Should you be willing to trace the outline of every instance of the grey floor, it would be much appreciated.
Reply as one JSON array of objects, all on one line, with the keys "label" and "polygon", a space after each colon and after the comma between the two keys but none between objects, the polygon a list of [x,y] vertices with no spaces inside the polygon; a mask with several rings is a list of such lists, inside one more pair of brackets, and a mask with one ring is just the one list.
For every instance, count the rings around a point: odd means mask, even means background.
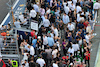
[{"label": "grey floor", "polygon": [[[95,28],[94,33],[98,34],[92,39],[92,45],[91,49],[92,49],[91,53],[90,66],[90,67],[94,67],[96,58],[97,53],[99,44],[100,42],[100,26],[95,26]],[[96,23],[96,25],[100,25],[100,17],[98,18],[97,19],[99,23]],[[100,15],[100,9],[99,11],[99,17]]]}]

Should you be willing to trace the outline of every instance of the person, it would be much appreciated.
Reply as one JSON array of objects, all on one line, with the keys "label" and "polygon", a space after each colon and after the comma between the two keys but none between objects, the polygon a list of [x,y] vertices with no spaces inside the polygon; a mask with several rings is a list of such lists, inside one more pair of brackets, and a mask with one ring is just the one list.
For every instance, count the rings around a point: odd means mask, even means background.
[{"label": "person", "polygon": [[43,35],[43,41],[44,49],[46,49],[48,42],[47,36]]},{"label": "person", "polygon": [[68,14],[67,16],[65,12],[62,18],[63,20],[64,25],[65,23],[66,25],[69,21],[70,22]]},{"label": "person", "polygon": [[94,9],[96,15],[96,11],[97,13],[97,18],[98,16],[98,11],[100,8],[100,2],[99,4],[97,0],[95,4],[94,2],[93,10]]},{"label": "person", "polygon": [[50,24],[50,21],[48,20],[46,14],[45,16],[45,20],[44,18],[43,23],[44,27],[48,28]]},{"label": "person", "polygon": [[16,28],[21,28],[21,25],[19,24],[21,24],[17,18],[15,22],[14,23],[14,24]]},{"label": "person", "polygon": [[20,12],[19,17],[20,21],[23,22],[24,20],[24,15],[21,13]]},{"label": "person", "polygon": [[48,44],[52,49],[52,47],[54,44],[54,40],[51,36],[50,34],[47,39],[48,39]]},{"label": "person", "polygon": [[49,61],[51,64],[52,58],[52,50],[48,45],[46,50],[45,48],[45,52],[47,53],[47,64],[46,64],[48,67],[49,63],[48,65]]},{"label": "person", "polygon": [[74,50],[74,58],[76,56],[77,58],[77,53],[79,49],[79,46],[75,41],[72,45],[72,46]]},{"label": "person", "polygon": [[53,47],[52,56],[53,59],[56,59],[58,51],[58,50],[54,48],[56,47]]},{"label": "person", "polygon": [[34,11],[34,7],[30,12],[30,16],[32,20],[36,20],[36,16],[37,14],[35,10]]},{"label": "person", "polygon": [[36,37],[33,37],[32,44],[33,47],[36,48],[37,39],[34,38]]},{"label": "person", "polygon": [[31,61],[29,63],[29,67],[37,67],[35,62],[34,62],[32,58],[31,57]]},{"label": "person", "polygon": [[78,4],[76,8],[77,12],[77,13],[81,11],[82,11],[82,7],[81,9],[80,4]]},{"label": "person", "polygon": [[33,57],[34,57],[35,52],[34,47],[29,45],[28,47],[30,50],[30,56]]},{"label": "person", "polygon": [[72,46],[68,49],[69,57],[71,52],[74,56],[74,50]]},{"label": "person", "polygon": [[40,58],[39,57],[36,61],[36,63],[40,64],[40,67],[42,67],[46,65],[45,60],[44,62],[44,58],[43,60],[41,55]]},{"label": "person", "polygon": [[64,5],[64,10],[67,15],[68,15],[68,14],[70,10],[68,6],[68,5],[67,3],[65,7]]},{"label": "person", "polygon": [[67,28],[68,28],[70,32],[74,32],[75,27],[74,26],[70,21],[67,26]]},{"label": "person", "polygon": [[87,61],[88,63],[88,67],[90,67],[90,62],[89,64],[90,57],[90,53],[87,48],[85,54],[84,52],[85,56],[85,65]]},{"label": "person", "polygon": [[58,61],[56,61],[53,63],[53,67],[60,67],[58,65]]}]

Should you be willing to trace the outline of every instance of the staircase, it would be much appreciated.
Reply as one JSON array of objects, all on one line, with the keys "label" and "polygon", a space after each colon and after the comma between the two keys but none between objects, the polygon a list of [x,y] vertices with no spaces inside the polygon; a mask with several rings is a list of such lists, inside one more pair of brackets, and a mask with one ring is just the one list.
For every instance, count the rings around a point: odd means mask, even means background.
[{"label": "staircase", "polygon": [[[0,36],[0,38],[4,39],[4,40],[3,39],[1,45],[0,43],[1,51],[0,49],[2,57],[2,58],[5,62],[6,63],[8,59],[15,60],[19,62],[20,64],[20,58],[18,46],[17,41],[17,36],[16,39],[14,35],[10,36],[5,36],[7,37],[3,36]],[[3,38],[7,38],[5,39]],[[12,41],[12,42],[11,43],[11,41]]]}]

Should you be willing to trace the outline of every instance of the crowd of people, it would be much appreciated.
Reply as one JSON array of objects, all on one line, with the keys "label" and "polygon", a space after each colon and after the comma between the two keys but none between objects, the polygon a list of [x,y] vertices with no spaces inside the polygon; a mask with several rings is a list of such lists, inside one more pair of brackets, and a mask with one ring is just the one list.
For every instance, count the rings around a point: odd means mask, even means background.
[{"label": "crowd of people", "polygon": [[[23,58],[21,61],[20,67],[88,67],[86,66],[90,67],[90,54],[92,43],[91,45],[91,40],[94,36],[93,35],[93,30],[94,30],[93,26],[94,18],[95,20],[94,15],[100,8],[98,1],[97,0],[94,4],[92,0],[40,0],[34,1],[36,0],[27,0],[26,6],[24,14],[22,13],[19,14],[19,18],[16,18],[16,22],[15,20],[14,25],[17,28],[22,28],[25,26],[29,27],[30,25],[30,20],[31,22],[33,20],[38,21],[39,26],[41,23],[41,27],[37,30],[39,31],[33,30],[31,28],[31,32],[24,32],[25,35],[22,37],[21,38],[19,34],[17,34],[17,38],[19,47],[20,54],[24,55],[23,56]],[[11,30],[11,26],[10,24],[6,25],[7,26],[2,25],[1,30],[2,31],[6,29],[7,27],[8,32],[5,33],[3,32],[1,32],[1,36],[6,36],[7,34],[13,34],[9,32],[13,31]],[[9,65],[13,67],[10,61],[10,58],[9,61]],[[38,32],[37,34],[35,33]],[[9,36],[11,35],[7,35]],[[13,38],[12,40],[14,40]]]}]

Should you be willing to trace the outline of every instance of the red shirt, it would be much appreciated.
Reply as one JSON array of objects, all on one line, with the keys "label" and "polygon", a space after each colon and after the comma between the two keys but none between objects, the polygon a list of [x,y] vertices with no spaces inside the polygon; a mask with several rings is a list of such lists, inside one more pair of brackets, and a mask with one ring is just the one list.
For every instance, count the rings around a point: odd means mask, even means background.
[{"label": "red shirt", "polygon": [[4,32],[1,33],[2,36],[6,36],[6,33]]},{"label": "red shirt", "polygon": [[88,50],[86,53],[87,55],[85,57],[86,60],[88,60],[88,57],[90,61],[90,54]]},{"label": "red shirt", "polygon": [[86,28],[88,26],[89,22],[84,22],[83,24]]}]

